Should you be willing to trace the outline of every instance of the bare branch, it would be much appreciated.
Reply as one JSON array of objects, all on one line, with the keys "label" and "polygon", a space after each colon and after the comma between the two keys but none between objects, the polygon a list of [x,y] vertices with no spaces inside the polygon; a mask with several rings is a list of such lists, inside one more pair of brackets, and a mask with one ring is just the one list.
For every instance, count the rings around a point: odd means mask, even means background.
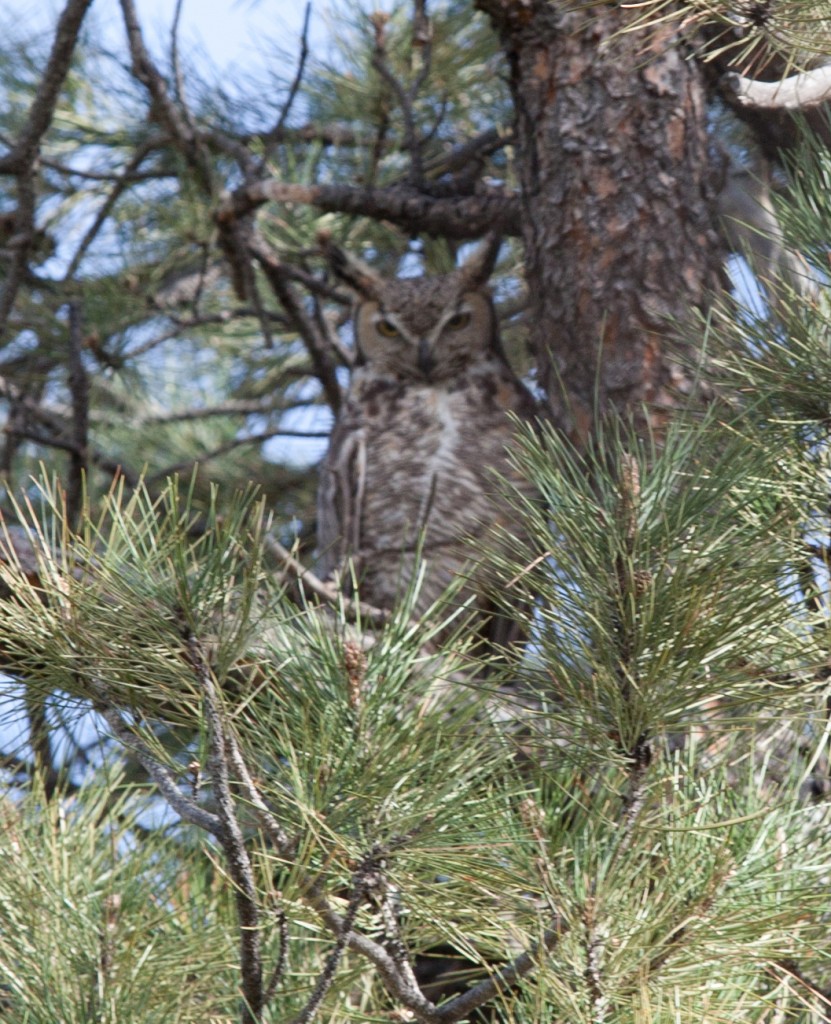
[{"label": "bare branch", "polygon": [[262,952],[256,885],[252,866],[230,789],[228,737],[216,686],[208,663],[197,640],[192,636],[187,638],[188,656],[203,695],[209,734],[210,749],[208,763],[218,810],[220,825],[217,835],[222,845],[234,889],[240,933],[240,962],[244,1003],[242,1014],[243,1024],[254,1024],[261,1019],[263,1004]]},{"label": "bare branch", "polygon": [[441,1006],[434,1018],[441,1024],[454,1024],[466,1017],[475,1009],[483,1005],[508,990],[538,965],[547,951],[555,947],[564,933],[565,926],[558,922],[557,926],[546,931],[540,941],[530,950],[517,956],[512,962],[458,996]]},{"label": "bare branch", "polygon": [[[421,156],[421,146],[418,136],[413,105],[417,89],[422,79],[421,74],[409,89],[405,89],[389,66],[387,59],[385,26],[389,16],[382,12],[377,12],[370,17],[375,31],[375,44],[372,60],[372,66],[395,96],[401,111],[404,125],[404,148],[410,155],[410,170],[407,176],[408,184],[418,187],[423,182],[423,170]],[[429,43],[426,47],[429,55]]]},{"label": "bare branch", "polygon": [[[415,986],[411,985],[391,954],[378,942],[358,932],[348,931],[347,936],[347,946],[363,956],[375,966],[388,992],[403,1006],[410,1010],[425,1024],[438,1024],[441,1020],[439,1009]],[[323,893],[317,880],[311,880],[304,892],[304,899],[319,915],[326,926],[336,935],[344,934],[344,918],[333,909]]]},{"label": "bare branch", "polygon": [[274,846],[282,856],[286,856],[292,851],[296,844],[288,835],[269,809],[256,786],[243,757],[235,736],[230,731],[226,738],[230,765],[236,773],[243,792],[255,811],[260,822]]},{"label": "bare branch", "polygon": [[27,174],[35,159],[40,140],[51,124],[60,91],[67,75],[81,26],[92,0],[68,0],[59,18],[54,40],[45,70],[40,78],[37,90],[28,114],[27,122],[13,148],[0,159],[0,173]]},{"label": "bare branch", "polygon": [[146,48],[133,0],[119,0],[127,34],[132,63],[132,73],[146,87],[151,98],[155,115],[176,140],[180,148],[197,174],[204,191],[211,193],[211,170],[200,138],[193,126],[192,119],[187,111],[179,108],[170,96],[166,82],[152,60]]},{"label": "bare branch", "polygon": [[128,186],[136,181],[136,172],[142,163],[158,144],[159,139],[148,139],[138,148],[122,173],[115,180],[114,186],[102,204],[92,223],[87,230],[70,262],[64,277],[64,281],[70,281],[75,274],[83,257],[103,226],[110,214],[115,204]]},{"label": "bare branch", "polygon": [[324,211],[362,215],[389,220],[405,230],[461,240],[477,238],[490,231],[503,235],[516,236],[520,234],[520,204],[516,196],[501,189],[491,188],[471,196],[438,199],[405,186],[380,189],[355,187],[347,185],[300,185],[269,180],[254,183],[239,189],[220,203],[216,217],[221,225],[247,214],[266,202],[297,202],[315,206]]},{"label": "bare branch", "polygon": [[[82,169],[70,167],[60,161],[42,156],[39,161],[41,165],[68,177],[78,178],[87,181],[119,183],[124,176],[124,171],[115,171],[101,172],[86,168]],[[134,173],[131,178],[131,182],[141,182],[175,177],[175,172],[171,170],[150,170],[142,172]],[[159,134],[146,142],[148,149],[159,149],[168,139],[163,135]]]},{"label": "bare branch", "polygon": [[142,739],[126,725],[118,711],[110,704],[104,686],[94,686],[95,694],[93,698],[93,707],[107,722],[115,737],[124,746],[131,751],[156,785],[164,798],[175,812],[184,820],[218,837],[223,826],[219,816],[202,808],[180,790],[172,773],[156,759]]},{"label": "bare branch", "polygon": [[803,72],[775,82],[756,81],[733,72],[725,74],[721,81],[734,100],[739,106],[758,109],[800,110],[815,106],[831,100],[831,65],[826,65]]},{"label": "bare branch", "polygon": [[328,955],[313,991],[306,1004],[300,1012],[291,1019],[291,1024],[309,1024],[334,980],[337,969],[349,942],[349,938],[359,910],[366,896],[370,875],[375,869],[375,861],[371,854],[363,862],[353,876],[352,893],[341,922],[341,931],[337,934],[335,945]]},{"label": "bare branch", "polygon": [[[49,409],[43,407],[32,397],[23,393],[5,377],[0,374],[0,397],[6,398],[25,415],[23,420],[10,420],[3,430],[9,437],[25,439],[72,453],[79,451],[76,442],[69,437],[70,425],[65,417]],[[138,483],[138,476],[94,447],[89,446],[88,457],[97,466],[114,476],[122,476],[132,487]],[[42,424],[50,433],[41,434],[27,426],[27,417]]]},{"label": "bare branch", "polygon": [[17,199],[17,207],[14,214],[14,233],[7,243],[10,256],[5,271],[5,280],[0,299],[0,340],[5,336],[10,315],[19,289],[26,277],[29,257],[33,244],[35,233],[34,219],[35,215],[35,192],[32,175],[22,174],[18,178]]},{"label": "bare branch", "polygon": [[311,12],[311,3],[307,1],[305,8],[303,23],[300,40],[300,50],[295,75],[275,126],[266,136],[272,142],[280,141],[284,135],[285,125],[299,90],[302,80],[309,52],[308,41],[308,35]]},{"label": "bare branch", "polygon": [[276,143],[301,144],[311,142],[324,146],[347,147],[363,147],[371,142],[371,137],[363,135],[344,125],[325,125],[307,124],[296,128],[286,127],[277,127],[265,132],[256,132],[236,137],[241,144],[248,145],[255,140],[269,146]]},{"label": "bare branch", "polygon": [[294,322],[305,344],[318,379],[323,388],[328,404],[336,415],[341,402],[341,388],[336,375],[337,363],[327,335],[307,311],[284,272],[284,265],[272,248],[255,228],[247,232],[246,242],[248,250],[258,261],[276,296]]},{"label": "bare branch", "polygon": [[491,127],[480,134],[452,148],[450,152],[438,154],[425,164],[425,170],[429,175],[454,174],[467,169],[471,162],[478,163],[485,157],[511,144],[513,140],[513,132]]},{"label": "bare branch", "polygon": [[[272,413],[283,411],[282,407],[272,402],[264,402],[260,400],[242,401],[230,400],[214,406],[201,406],[162,414],[154,413],[140,417],[137,425],[174,423],[205,419],[215,417],[260,415],[267,416]],[[329,436],[324,432],[290,432],[290,436],[303,436],[324,437]]]},{"label": "bare branch", "polygon": [[227,454],[237,449],[248,445],[259,444],[279,436],[307,438],[324,438],[330,435],[324,432],[303,431],[275,428],[275,429],[235,438],[209,451],[204,452],[194,458],[167,465],[162,469],[146,477],[145,480],[148,485],[157,483],[172,475],[185,473],[198,465],[203,465],[209,461]]},{"label": "bare branch", "polygon": [[69,327],[68,382],[72,405],[72,435],[73,449],[70,454],[69,477],[67,487],[67,516],[70,523],[75,525],[80,515],[83,497],[84,479],[87,468],[88,433],[89,417],[89,382],[82,358],[82,324],[80,307],[77,301],[69,303]]},{"label": "bare branch", "polygon": [[170,33],[171,39],[170,45],[171,63],[176,100],[181,104],[185,103],[184,77],[181,66],[178,41],[179,37],[179,27],[183,5],[183,0],[176,0],[174,15]]},{"label": "bare branch", "polygon": [[19,289],[28,272],[28,263],[37,235],[34,223],[35,213],[35,170],[40,141],[51,123],[59,94],[69,68],[80,28],[91,0],[70,0],[61,14],[47,65],[40,79],[27,121],[18,140],[0,160],[0,173],[14,174],[18,177],[17,208],[12,215],[14,228],[7,247],[10,253],[0,305],[0,337],[5,333],[7,322]]},{"label": "bare branch", "polygon": [[289,940],[288,929],[288,921],[285,913],[281,908],[277,911],[279,940],[279,951],[276,963],[264,993],[264,1006],[268,1004],[274,996],[279,985],[285,976],[289,965],[288,954],[288,944]]},{"label": "bare branch", "polygon": [[271,536],[266,536],[265,541],[266,548],[284,564],[284,575],[300,582],[304,588],[334,607],[343,608],[346,615],[354,618],[359,616],[363,620],[371,624],[379,626],[389,622],[390,612],[346,597],[334,583],[322,580],[298,561],[284,546]]}]

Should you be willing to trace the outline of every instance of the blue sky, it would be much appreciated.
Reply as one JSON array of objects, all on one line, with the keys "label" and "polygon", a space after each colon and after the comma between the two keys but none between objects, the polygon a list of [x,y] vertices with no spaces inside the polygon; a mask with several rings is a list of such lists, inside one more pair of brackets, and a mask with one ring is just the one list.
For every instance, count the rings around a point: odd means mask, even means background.
[{"label": "blue sky", "polygon": [[[266,40],[277,40],[288,50],[299,40],[306,0],[184,0],[179,36],[184,50],[195,44],[205,51],[219,67],[248,63]],[[10,19],[39,30],[51,28],[62,5],[59,0],[0,0],[0,20]],[[157,54],[161,46],[166,50],[176,5],[175,0],[136,0],[137,9],[149,43]],[[117,0],[96,0],[90,11],[105,31],[123,33]],[[325,10],[329,5],[326,0],[317,0],[312,9],[311,34],[313,39],[321,40],[326,34]]]},{"label": "blue sky", "polygon": [[[222,65],[245,62],[265,38],[279,40],[284,46],[295,45],[299,39],[305,7],[303,0],[184,0],[181,25],[183,43],[200,43],[217,64]],[[136,0],[139,12],[148,29],[160,40],[167,40],[175,9],[175,0]],[[323,24],[321,13],[325,4],[318,2],[312,6],[312,32],[319,32]],[[105,0],[105,6],[117,7],[115,0]]]}]

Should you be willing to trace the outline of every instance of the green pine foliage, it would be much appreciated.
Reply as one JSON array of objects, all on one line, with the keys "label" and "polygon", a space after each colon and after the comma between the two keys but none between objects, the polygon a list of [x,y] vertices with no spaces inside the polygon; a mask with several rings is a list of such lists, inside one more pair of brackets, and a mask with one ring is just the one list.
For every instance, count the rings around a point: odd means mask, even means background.
[{"label": "green pine foliage", "polygon": [[[285,184],[401,185],[414,173],[403,108],[377,64],[413,90],[409,113],[424,144],[420,175],[438,195],[458,143],[510,121],[502,55],[484,19],[455,1],[432,12],[430,74],[408,5],[371,17],[343,12],[343,53],[312,60],[298,106],[277,143],[261,127],[280,123],[290,74],[230,97],[221,84],[187,74],[194,117],[209,138],[195,163],[167,143],[136,80],[88,34],[79,45],[37,170],[40,276],[22,282],[8,332],[2,395],[9,417],[0,553],[3,753],[0,825],[0,1018],[13,1022],[347,1021],[813,1024],[829,1019],[828,586],[828,227],[831,223],[826,148],[806,129],[778,210],[788,246],[804,255],[810,290],[764,280],[766,307],[726,299],[701,326],[701,375],[713,399],[706,414],[695,403],[658,438],[639,437],[627,422],[605,418],[582,451],[546,425],[523,431],[514,458],[537,492],[514,495],[516,523],[490,566],[495,602],[523,623],[528,646],[482,662],[451,594],[416,621],[417,582],[386,621],[353,598],[326,592],[275,556],[273,537],[290,538],[313,517],[314,472],[308,461],[263,446],[283,429],[326,433],[330,411],[302,332],[270,294],[262,267],[242,299],[213,218],[220,195],[240,182],[225,131]],[[310,318],[334,335],[346,320],[346,298],[331,285],[312,246],[323,227],[389,271],[415,260],[436,271],[453,264],[456,242],[412,242],[390,223],[293,204],[270,204],[256,221]],[[0,132],[19,132],[44,54],[41,42],[10,37],[0,47]],[[771,3],[767,34],[798,64],[809,35],[822,50],[826,20],[818,5]],[[74,500],[63,483],[80,404],[87,402],[85,490]],[[85,400],[67,361],[70,303],[81,309]],[[512,152],[504,147],[481,156],[486,176],[513,184]],[[519,276],[508,258],[496,286],[512,324]],[[727,5],[681,4],[692,25],[705,13],[734,28]],[[677,5],[646,4],[640,14],[674,18]],[[21,196],[1,181],[0,206],[10,212]],[[337,125],[335,142],[313,129]]]},{"label": "green pine foliage", "polygon": [[135,798],[118,774],[103,767],[97,777],[71,797],[49,803],[36,787],[21,802],[5,799],[0,817],[0,849],[4,858],[0,894],[0,955],[3,965],[1,1009],[4,1020],[33,1022],[144,1021],[157,1023],[233,1019],[235,958],[232,905],[221,877],[183,829],[171,840],[161,830],[141,828],[143,800]]}]

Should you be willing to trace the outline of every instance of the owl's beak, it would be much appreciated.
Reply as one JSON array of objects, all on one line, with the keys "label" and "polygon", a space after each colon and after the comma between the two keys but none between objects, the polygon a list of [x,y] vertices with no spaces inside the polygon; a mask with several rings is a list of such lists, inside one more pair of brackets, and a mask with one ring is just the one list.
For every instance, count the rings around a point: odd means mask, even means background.
[{"label": "owl's beak", "polygon": [[428,338],[421,338],[419,341],[417,363],[420,370],[428,379],[435,366],[435,361],[430,350]]}]

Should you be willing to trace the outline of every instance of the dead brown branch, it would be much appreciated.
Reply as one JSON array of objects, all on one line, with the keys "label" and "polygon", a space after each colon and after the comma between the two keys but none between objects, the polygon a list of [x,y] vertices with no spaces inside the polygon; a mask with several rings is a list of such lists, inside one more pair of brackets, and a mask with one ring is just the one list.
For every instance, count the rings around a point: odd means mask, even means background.
[{"label": "dead brown branch", "polygon": [[477,238],[490,231],[501,235],[518,236],[520,232],[520,206],[517,196],[496,187],[459,198],[436,198],[406,186],[383,188],[364,188],[345,185],[300,185],[268,180],[247,185],[222,200],[217,211],[217,220],[221,225],[247,215],[266,202],[299,203],[315,206],[324,211],[366,216],[390,221],[408,232],[440,236],[458,240]]},{"label": "dead brown branch", "polygon": [[212,189],[212,174],[203,141],[195,130],[190,112],[171,98],[166,81],[152,60],[146,47],[133,0],[120,0],[121,7],[131,56],[133,74],[146,88],[151,98],[153,115],[172,136],[187,159],[201,186],[209,195]]},{"label": "dead brown branch", "polygon": [[209,732],[209,746],[208,765],[217,806],[218,829],[215,833],[222,846],[233,887],[240,938],[240,963],[243,1003],[241,1018],[244,1024],[254,1024],[261,1019],[263,1004],[262,944],[257,893],[253,867],[239,820],[231,788],[228,731],[217,688],[209,663],[195,637],[187,637],[188,657],[203,697]]},{"label": "dead brown branch", "polygon": [[70,453],[70,462],[67,486],[67,516],[70,524],[75,525],[80,517],[83,500],[88,454],[89,398],[89,381],[83,361],[82,313],[78,300],[69,304],[68,347],[68,379],[72,408],[71,430],[73,447]]},{"label": "dead brown branch", "polygon": [[306,347],[317,377],[332,411],[337,414],[341,401],[341,388],[336,375],[339,359],[320,323],[310,314],[301,299],[296,293],[281,261],[274,250],[257,230],[253,228],[247,232],[246,244],[249,251],[259,263],[274,293],[295,325]]},{"label": "dead brown branch", "polygon": [[266,548],[284,565],[283,571],[285,579],[299,582],[306,591],[314,595],[333,607],[343,608],[345,614],[351,618],[359,617],[362,621],[371,625],[382,626],[390,620],[390,614],[388,610],[378,608],[350,598],[344,595],[334,582],[322,580],[292,555],[290,551],[271,536],[266,536],[265,541]]}]

